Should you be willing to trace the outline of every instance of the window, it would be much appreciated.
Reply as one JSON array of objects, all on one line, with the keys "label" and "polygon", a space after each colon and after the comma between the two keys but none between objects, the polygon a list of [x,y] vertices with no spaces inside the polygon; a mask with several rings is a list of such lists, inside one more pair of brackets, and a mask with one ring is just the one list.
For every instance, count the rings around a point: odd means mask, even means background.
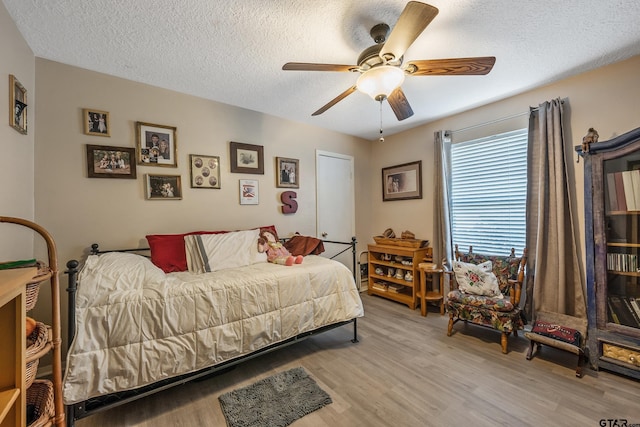
[{"label": "window", "polygon": [[527,181],[527,128],[484,138],[451,144],[451,190],[452,238],[454,244],[458,244],[460,250],[467,250],[471,244],[475,252],[487,254],[502,255],[508,254],[512,248],[516,248],[516,254],[520,254],[525,246],[525,216]]}]

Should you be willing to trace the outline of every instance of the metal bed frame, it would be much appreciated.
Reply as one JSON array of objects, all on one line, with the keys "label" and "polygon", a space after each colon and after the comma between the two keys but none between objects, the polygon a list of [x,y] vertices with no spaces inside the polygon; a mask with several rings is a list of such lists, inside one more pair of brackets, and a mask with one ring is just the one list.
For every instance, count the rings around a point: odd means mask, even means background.
[{"label": "metal bed frame", "polygon": [[[352,343],[358,343],[357,324],[357,318],[321,327],[295,336],[278,343],[267,346],[248,354],[212,366],[198,371],[163,380],[137,389],[103,395],[70,405],[66,405],[66,418],[68,427],[73,427],[76,421],[87,417],[99,412],[104,411],[197,379],[223,373],[243,362],[273,351],[283,348],[332,329],[353,323],[353,334]],[[75,303],[77,288],[77,281],[80,263],[76,260],[69,260],[67,264],[68,286],[66,290],[68,294],[68,349],[75,336],[75,326],[76,322]],[[356,260],[356,238],[352,237],[351,242],[321,240],[324,243],[348,246],[329,258],[334,259],[351,249],[354,280],[357,285],[358,266]],[[142,248],[100,251],[98,243],[91,245],[90,254],[94,255],[111,252],[128,252],[144,254],[149,251],[149,248]],[[285,241],[288,239],[279,239]]]}]

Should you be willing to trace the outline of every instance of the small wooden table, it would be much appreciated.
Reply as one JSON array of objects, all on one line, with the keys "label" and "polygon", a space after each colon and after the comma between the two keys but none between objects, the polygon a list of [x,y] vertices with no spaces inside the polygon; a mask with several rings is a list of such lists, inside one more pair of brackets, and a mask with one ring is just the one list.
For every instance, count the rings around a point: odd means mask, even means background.
[{"label": "small wooden table", "polygon": [[[418,266],[421,278],[420,285],[420,290],[418,296],[420,301],[421,313],[422,317],[427,315],[426,302],[439,302],[440,314],[444,316],[444,271],[442,267],[429,263],[420,263]],[[435,274],[439,275],[438,286],[438,290],[427,291],[426,278],[427,274],[431,275],[432,280],[435,284],[434,275]]]}]

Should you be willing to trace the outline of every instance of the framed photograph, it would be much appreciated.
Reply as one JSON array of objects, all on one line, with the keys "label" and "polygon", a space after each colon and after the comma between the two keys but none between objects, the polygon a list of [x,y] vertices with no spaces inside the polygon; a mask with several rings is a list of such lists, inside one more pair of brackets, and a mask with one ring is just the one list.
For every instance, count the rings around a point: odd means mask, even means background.
[{"label": "framed photograph", "polygon": [[191,188],[221,189],[220,176],[220,158],[217,156],[209,156],[192,154],[189,156],[190,160],[190,166]]},{"label": "framed photograph", "polygon": [[83,109],[84,134],[89,135],[110,137],[110,125],[109,112],[91,109]]},{"label": "framed photograph", "polygon": [[177,154],[176,127],[167,126],[140,122],[136,122],[137,158],[138,165],[153,166],[177,167]]},{"label": "framed photograph", "polygon": [[257,180],[239,180],[240,200],[240,205],[259,205],[259,189]]},{"label": "framed photograph", "polygon": [[148,200],[178,200],[182,199],[181,180],[181,175],[166,175],[146,174],[145,187],[145,198]]},{"label": "framed photograph", "polygon": [[230,169],[232,173],[265,174],[264,173],[263,146],[253,145],[234,142],[230,142],[230,151],[231,167]]},{"label": "framed photograph", "polygon": [[299,172],[299,160],[290,158],[276,157],[277,185],[278,188],[299,188],[299,181],[300,177]]},{"label": "framed photograph", "polygon": [[135,152],[135,148],[97,145],[86,145],[86,150],[88,174],[88,178],[112,178],[135,179],[136,175]]},{"label": "framed photograph", "polygon": [[9,92],[10,96],[9,103],[9,122],[11,127],[23,134],[27,134],[27,92],[23,85],[20,83],[14,75],[9,75]]},{"label": "framed photograph", "polygon": [[382,168],[382,175],[383,201],[388,201],[414,199],[422,199],[421,161],[416,161],[395,166]]}]

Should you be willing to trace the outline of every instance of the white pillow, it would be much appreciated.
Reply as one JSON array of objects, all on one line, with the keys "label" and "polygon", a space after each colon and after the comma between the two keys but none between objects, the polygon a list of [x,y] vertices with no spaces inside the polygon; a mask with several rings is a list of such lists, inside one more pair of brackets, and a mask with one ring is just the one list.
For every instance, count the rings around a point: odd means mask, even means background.
[{"label": "white pillow", "polygon": [[198,274],[206,272],[212,272],[224,269],[240,267],[260,262],[266,262],[266,254],[259,254],[257,247],[259,229],[230,232],[221,234],[189,235],[185,236],[185,251],[187,258],[187,265],[190,272]]},{"label": "white pillow", "polygon": [[465,293],[478,295],[495,297],[499,299],[504,298],[499,288],[498,279],[492,271],[492,264],[490,260],[480,264],[465,263],[458,261],[454,261],[453,265],[453,269],[458,286],[460,290]]}]

